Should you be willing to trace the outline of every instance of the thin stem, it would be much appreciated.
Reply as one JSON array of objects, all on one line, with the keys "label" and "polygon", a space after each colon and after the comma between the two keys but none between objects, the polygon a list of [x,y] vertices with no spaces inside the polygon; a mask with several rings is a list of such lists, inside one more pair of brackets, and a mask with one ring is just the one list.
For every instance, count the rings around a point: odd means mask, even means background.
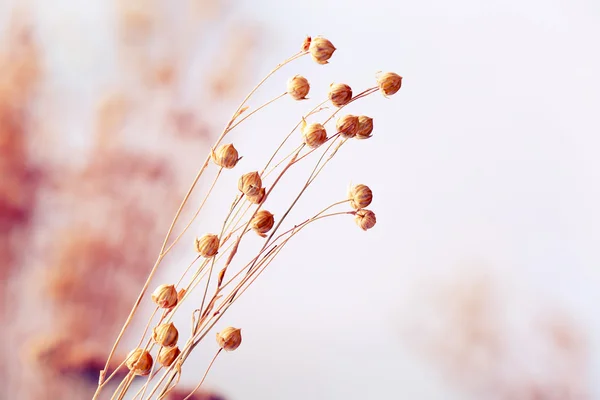
[{"label": "thin stem", "polygon": [[190,394],[183,399],[183,400],[187,400],[200,388],[206,377],[211,368],[219,354],[221,353],[222,349],[220,348],[216,353],[209,365],[202,378],[198,385],[196,386]]},{"label": "thin stem", "polygon": [[254,114],[272,103],[288,94],[289,93],[285,92],[281,94],[270,100],[247,114],[237,122],[230,127],[229,130],[230,131]]}]

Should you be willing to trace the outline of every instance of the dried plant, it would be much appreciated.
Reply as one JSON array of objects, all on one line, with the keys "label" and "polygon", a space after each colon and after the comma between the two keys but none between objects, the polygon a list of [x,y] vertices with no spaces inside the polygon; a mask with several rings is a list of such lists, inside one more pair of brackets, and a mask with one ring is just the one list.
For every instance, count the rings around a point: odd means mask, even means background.
[{"label": "dried plant", "polygon": [[[379,91],[388,97],[400,89],[402,77],[394,73],[380,74],[375,85],[354,95],[348,84],[331,85],[327,99],[317,104],[304,114],[276,148],[261,170],[245,172],[236,147],[223,141],[231,132],[254,114],[287,95],[297,100],[304,100],[310,87],[306,78],[296,75],[288,81],[287,91],[252,109],[247,104],[256,91],[282,67],[308,54],[319,64],[327,64],[336,49],[328,39],[318,37],[305,39],[300,51],[278,65],[246,96],[229,121],[200,168],[181,204],[164,239],[157,258],[139,295],[115,342],[100,376],[95,400],[124,367],[130,369],[115,390],[112,398],[122,399],[129,391],[136,375],[148,376],[134,398],[169,398],[177,386],[186,361],[192,352],[207,336],[228,310],[263,272],[291,239],[312,223],[337,216],[354,216],[356,224],[365,231],[376,224],[375,213],[366,209],[372,201],[372,191],[365,185],[357,185],[345,196],[304,220],[284,226],[288,216],[306,191],[336,154],[351,138],[366,139],[372,136],[373,120],[369,117],[342,117],[335,132],[328,134],[326,126],[349,104]],[[239,172],[238,190],[218,232],[206,232],[192,243],[180,240],[203,210],[204,206],[220,179],[230,168]],[[162,262],[177,244],[197,251],[177,283],[162,283],[149,295],[148,290]],[[300,181],[296,196],[283,214],[274,216],[269,200],[274,190],[279,187],[285,174],[316,159],[310,167],[306,181]],[[137,345],[116,369],[110,369],[121,341],[142,303],[152,301],[156,304]],[[184,399],[191,399],[202,384],[211,367],[223,350],[234,351],[242,342],[241,329],[229,327],[218,332],[215,353],[198,385]],[[187,300],[200,305],[191,315],[192,323],[190,332],[177,331],[171,320]],[[201,178],[212,171],[213,177],[185,226],[176,232],[177,223],[191,204]],[[242,240],[255,233],[265,239],[250,259],[238,260],[244,256],[238,253]],[[307,122],[328,109],[328,101],[335,107],[321,122]]]}]

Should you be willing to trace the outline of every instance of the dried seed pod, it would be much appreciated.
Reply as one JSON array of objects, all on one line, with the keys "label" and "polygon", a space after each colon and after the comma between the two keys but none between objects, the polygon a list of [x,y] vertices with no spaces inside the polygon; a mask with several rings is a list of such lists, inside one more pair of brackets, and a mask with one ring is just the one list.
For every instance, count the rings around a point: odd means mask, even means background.
[{"label": "dried seed pod", "polygon": [[160,364],[166,367],[169,367],[181,353],[180,349],[176,345],[171,347],[165,347],[161,348],[157,359]]},{"label": "dried seed pod", "polygon": [[252,220],[250,225],[253,230],[260,235],[264,237],[267,232],[272,229],[274,223],[274,219],[273,214],[268,211],[264,210],[259,210],[256,214]]},{"label": "dried seed pod", "polygon": [[181,288],[183,289],[180,289],[177,296],[178,300],[178,302],[181,302],[186,293],[186,289],[185,288]]},{"label": "dried seed pod", "polygon": [[197,252],[202,256],[206,258],[210,258],[214,256],[218,253],[220,242],[218,236],[213,234],[206,234],[200,238],[195,238],[195,247]]},{"label": "dried seed pod", "polygon": [[305,144],[312,148],[316,148],[323,144],[327,139],[327,134],[326,130],[322,124],[318,123],[312,123],[305,126],[302,130],[303,139]]},{"label": "dried seed pod", "polygon": [[241,176],[238,182],[238,189],[245,194],[249,196],[253,196],[258,195],[262,186],[262,183],[259,172],[253,172],[247,173]]},{"label": "dried seed pod", "polygon": [[250,203],[256,204],[260,204],[265,200],[266,194],[266,189],[263,187],[261,187],[257,194],[249,196],[247,196],[247,200],[248,199]]},{"label": "dried seed pod", "polygon": [[381,92],[386,96],[390,96],[394,94],[400,90],[402,83],[402,77],[396,73],[390,72],[382,73],[378,74],[377,79],[377,83]]},{"label": "dried seed pod", "polygon": [[130,352],[126,359],[126,365],[128,369],[132,371],[136,375],[145,376],[149,374],[152,368],[153,363],[153,359],[149,352],[141,348],[137,348]]},{"label": "dried seed pod", "polygon": [[355,136],[358,130],[359,124],[359,117],[349,114],[341,117],[337,120],[336,124],[336,128],[337,132],[339,132],[342,137],[347,138],[351,138]]},{"label": "dried seed pod", "polygon": [[307,52],[309,49],[311,42],[311,37],[307,35],[303,42],[301,49],[302,51]]},{"label": "dried seed pod", "polygon": [[373,130],[373,119],[367,116],[358,116],[358,124],[359,122],[358,129],[356,135],[356,139],[366,139],[370,138]]},{"label": "dried seed pod", "polygon": [[230,327],[224,329],[220,332],[216,334],[217,344],[218,342],[219,347],[227,351],[232,351],[238,348],[242,341],[241,333],[241,329]]},{"label": "dried seed pod", "polygon": [[301,100],[305,99],[308,94],[310,89],[310,85],[307,79],[300,75],[296,75],[288,80],[287,85],[287,92],[293,99],[297,100]]},{"label": "dried seed pod", "polygon": [[172,322],[161,324],[153,328],[153,334],[152,339],[158,344],[164,347],[168,347],[176,345],[178,338],[178,331]]},{"label": "dried seed pod", "polygon": [[213,161],[219,166],[224,168],[231,169],[235,166],[240,159],[238,153],[233,144],[225,144],[220,146],[215,150],[211,152],[211,156]]},{"label": "dried seed pod", "polygon": [[322,37],[317,37],[311,40],[309,47],[309,51],[313,60],[320,64],[327,64],[332,55],[336,49],[330,41]]},{"label": "dried seed pod", "polygon": [[372,201],[372,193],[371,189],[367,186],[362,184],[359,184],[354,186],[350,189],[349,194],[350,203],[351,207],[357,210],[364,208],[370,205]]},{"label": "dried seed pod", "polygon": [[157,287],[151,296],[153,302],[155,302],[159,307],[167,309],[174,307],[177,303],[178,295],[174,285],[163,284]]},{"label": "dried seed pod", "polygon": [[355,218],[356,223],[361,229],[365,231],[372,228],[376,223],[376,218],[375,214],[371,211],[366,209],[361,209],[356,211]]},{"label": "dried seed pod", "polygon": [[334,106],[339,107],[343,106],[349,103],[352,98],[352,90],[350,86],[346,84],[331,84],[329,91],[328,96],[330,100]]}]

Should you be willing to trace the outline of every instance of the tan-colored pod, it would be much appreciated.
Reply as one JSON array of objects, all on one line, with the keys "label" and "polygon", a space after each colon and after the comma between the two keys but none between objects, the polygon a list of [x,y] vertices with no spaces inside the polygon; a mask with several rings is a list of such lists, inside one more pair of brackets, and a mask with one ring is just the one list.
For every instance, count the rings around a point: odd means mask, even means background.
[{"label": "tan-colored pod", "polygon": [[217,165],[227,169],[231,169],[235,167],[240,158],[239,157],[238,152],[235,148],[233,144],[226,144],[219,146],[216,150],[212,151],[211,156],[212,159]]},{"label": "tan-colored pod", "polygon": [[161,348],[157,359],[160,364],[166,367],[169,367],[181,353],[180,349],[176,345],[171,347],[165,347]]},{"label": "tan-colored pod", "polygon": [[229,327],[224,329],[220,332],[216,334],[216,339],[219,347],[227,351],[232,351],[238,348],[242,342],[241,329],[236,328],[232,327]]},{"label": "tan-colored pod", "polygon": [[349,103],[352,98],[352,90],[350,86],[346,84],[334,84],[336,83],[330,85],[328,96],[330,100],[335,107],[340,107],[345,105]]},{"label": "tan-colored pod", "polygon": [[353,138],[358,131],[359,123],[359,117],[349,114],[348,114],[339,118],[336,122],[336,130],[342,137],[347,138]]},{"label": "tan-colored pod", "polygon": [[247,198],[250,203],[256,204],[260,204],[265,201],[266,193],[266,189],[263,187],[261,187],[257,194],[249,196],[247,196]]},{"label": "tan-colored pod", "polygon": [[309,47],[309,51],[313,60],[320,64],[327,64],[332,55],[336,49],[330,41],[322,37],[315,37],[310,43]]},{"label": "tan-colored pod", "polygon": [[358,119],[359,124],[356,136],[357,139],[367,139],[372,136],[373,126],[373,119],[367,116],[359,116]]},{"label": "tan-colored pod", "polygon": [[356,223],[361,229],[365,231],[375,226],[376,222],[376,218],[375,214],[371,211],[366,209],[361,209],[356,211],[355,218]]},{"label": "tan-colored pod", "polygon": [[273,214],[268,211],[264,210],[259,210],[253,218],[250,225],[253,230],[260,235],[264,237],[267,232],[271,230],[274,225],[274,218]]},{"label": "tan-colored pod", "polygon": [[253,172],[247,173],[241,176],[238,182],[238,189],[243,193],[249,196],[253,196],[258,195],[262,186],[262,181],[259,173],[255,171]]},{"label": "tan-colored pod", "polygon": [[168,309],[174,307],[177,303],[178,299],[178,295],[174,285],[170,284],[164,284],[157,287],[151,296],[152,301],[157,304],[161,308]]},{"label": "tan-colored pod", "polygon": [[381,73],[377,75],[377,83],[380,90],[385,96],[390,96],[396,93],[400,90],[402,83],[402,77],[394,72],[389,72],[385,73]]},{"label": "tan-colored pod", "polygon": [[204,236],[195,239],[195,247],[197,252],[202,256],[206,258],[210,258],[214,256],[218,253],[220,242],[218,236],[214,234],[205,234]]},{"label": "tan-colored pod", "polygon": [[176,345],[178,340],[178,331],[172,322],[161,324],[153,328],[153,334],[152,339],[158,344],[164,347],[170,347]]},{"label": "tan-colored pod", "polygon": [[368,186],[361,184],[357,184],[350,189],[349,194],[349,198],[351,207],[357,210],[367,207],[371,204],[373,196],[371,190]]},{"label": "tan-colored pod", "polygon": [[126,359],[126,365],[129,370],[135,375],[145,376],[149,374],[152,368],[153,363],[153,359],[149,352],[141,348],[136,348],[129,353]]},{"label": "tan-colored pod", "polygon": [[322,124],[318,123],[312,123],[303,127],[302,132],[303,140],[305,144],[311,148],[316,148],[323,144],[327,139],[327,134],[326,130]]},{"label": "tan-colored pod", "polygon": [[289,79],[287,83],[287,92],[293,99],[297,100],[301,100],[305,99],[308,94],[310,89],[310,85],[307,79],[300,75],[296,75]]}]

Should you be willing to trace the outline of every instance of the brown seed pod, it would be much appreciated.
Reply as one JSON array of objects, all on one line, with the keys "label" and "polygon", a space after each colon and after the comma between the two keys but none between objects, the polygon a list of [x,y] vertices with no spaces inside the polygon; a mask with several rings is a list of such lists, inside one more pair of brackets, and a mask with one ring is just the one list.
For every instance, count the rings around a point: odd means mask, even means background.
[{"label": "brown seed pod", "polygon": [[331,84],[329,90],[328,96],[330,100],[334,106],[339,107],[343,106],[349,103],[352,98],[352,90],[350,86],[346,84]]},{"label": "brown seed pod", "polygon": [[211,152],[211,157],[214,163],[217,165],[227,169],[232,169],[237,163],[240,159],[238,153],[233,144],[225,144],[220,146],[215,150]]},{"label": "brown seed pod", "polygon": [[259,172],[253,172],[247,173],[241,176],[238,182],[238,189],[245,194],[249,196],[253,196],[258,195],[262,186],[262,183]]},{"label": "brown seed pod", "polygon": [[248,196],[247,197],[250,203],[256,204],[260,204],[265,200],[266,194],[266,189],[262,186],[256,195]]},{"label": "brown seed pod", "polygon": [[402,83],[402,77],[396,73],[390,72],[385,73],[381,73],[377,75],[377,83],[381,92],[386,96],[390,96],[396,93],[400,90]]},{"label": "brown seed pod", "polygon": [[216,339],[219,347],[227,351],[232,351],[238,348],[242,341],[241,333],[241,329],[230,327],[224,329],[220,332],[216,334]]},{"label": "brown seed pod", "polygon": [[175,306],[177,302],[178,295],[174,285],[163,284],[157,287],[151,296],[153,302],[154,302],[161,308],[169,309]]},{"label": "brown seed pod", "polygon": [[323,144],[327,139],[327,134],[326,130],[322,124],[318,123],[312,123],[305,126],[302,130],[303,140],[305,144],[312,148],[316,148]]},{"label": "brown seed pod", "polygon": [[366,139],[370,138],[373,130],[373,119],[367,116],[359,116],[358,119],[359,124],[356,136],[357,139]]},{"label": "brown seed pod", "polygon": [[130,352],[126,359],[126,365],[128,369],[132,371],[134,375],[138,375],[145,376],[149,374],[152,368],[153,363],[153,359],[149,352],[141,348],[137,348]]},{"label": "brown seed pod", "polygon": [[337,120],[336,124],[336,128],[337,132],[339,132],[342,137],[347,138],[351,138],[355,136],[358,130],[359,124],[359,117],[349,114],[341,117]]},{"label": "brown seed pod", "polygon": [[206,234],[200,238],[195,238],[195,247],[197,252],[202,256],[206,258],[210,258],[214,256],[218,253],[220,242],[218,236],[213,234]]},{"label": "brown seed pod", "polygon": [[153,334],[152,339],[158,344],[164,347],[168,347],[176,345],[178,338],[178,331],[172,322],[161,324],[153,328]]},{"label": "brown seed pod", "polygon": [[359,184],[354,186],[350,189],[349,194],[350,203],[351,207],[357,210],[364,208],[370,205],[372,201],[372,193],[371,189],[367,186],[362,184]]},{"label": "brown seed pod", "polygon": [[310,85],[307,79],[300,75],[296,75],[289,79],[287,83],[287,92],[293,99],[297,100],[301,100],[305,99],[308,94],[310,89]]},{"label": "brown seed pod", "polygon": [[322,37],[317,37],[311,40],[309,47],[309,51],[313,60],[320,64],[327,64],[332,55],[336,49],[330,41]]},{"label": "brown seed pod", "polygon": [[361,209],[356,211],[355,218],[356,223],[361,229],[365,231],[372,228],[376,223],[376,218],[375,214],[371,211],[366,209]]},{"label": "brown seed pod", "polygon": [[169,367],[181,353],[180,349],[176,345],[171,347],[165,347],[161,348],[157,359],[160,364],[166,367]]},{"label": "brown seed pod", "polygon": [[250,225],[253,230],[261,236],[264,237],[267,232],[273,228],[274,222],[274,218],[273,214],[268,211],[264,210],[259,210],[256,214],[252,220]]},{"label": "brown seed pod", "polygon": [[307,35],[302,44],[301,50],[305,52],[307,52],[309,49],[311,42],[311,37]]}]

